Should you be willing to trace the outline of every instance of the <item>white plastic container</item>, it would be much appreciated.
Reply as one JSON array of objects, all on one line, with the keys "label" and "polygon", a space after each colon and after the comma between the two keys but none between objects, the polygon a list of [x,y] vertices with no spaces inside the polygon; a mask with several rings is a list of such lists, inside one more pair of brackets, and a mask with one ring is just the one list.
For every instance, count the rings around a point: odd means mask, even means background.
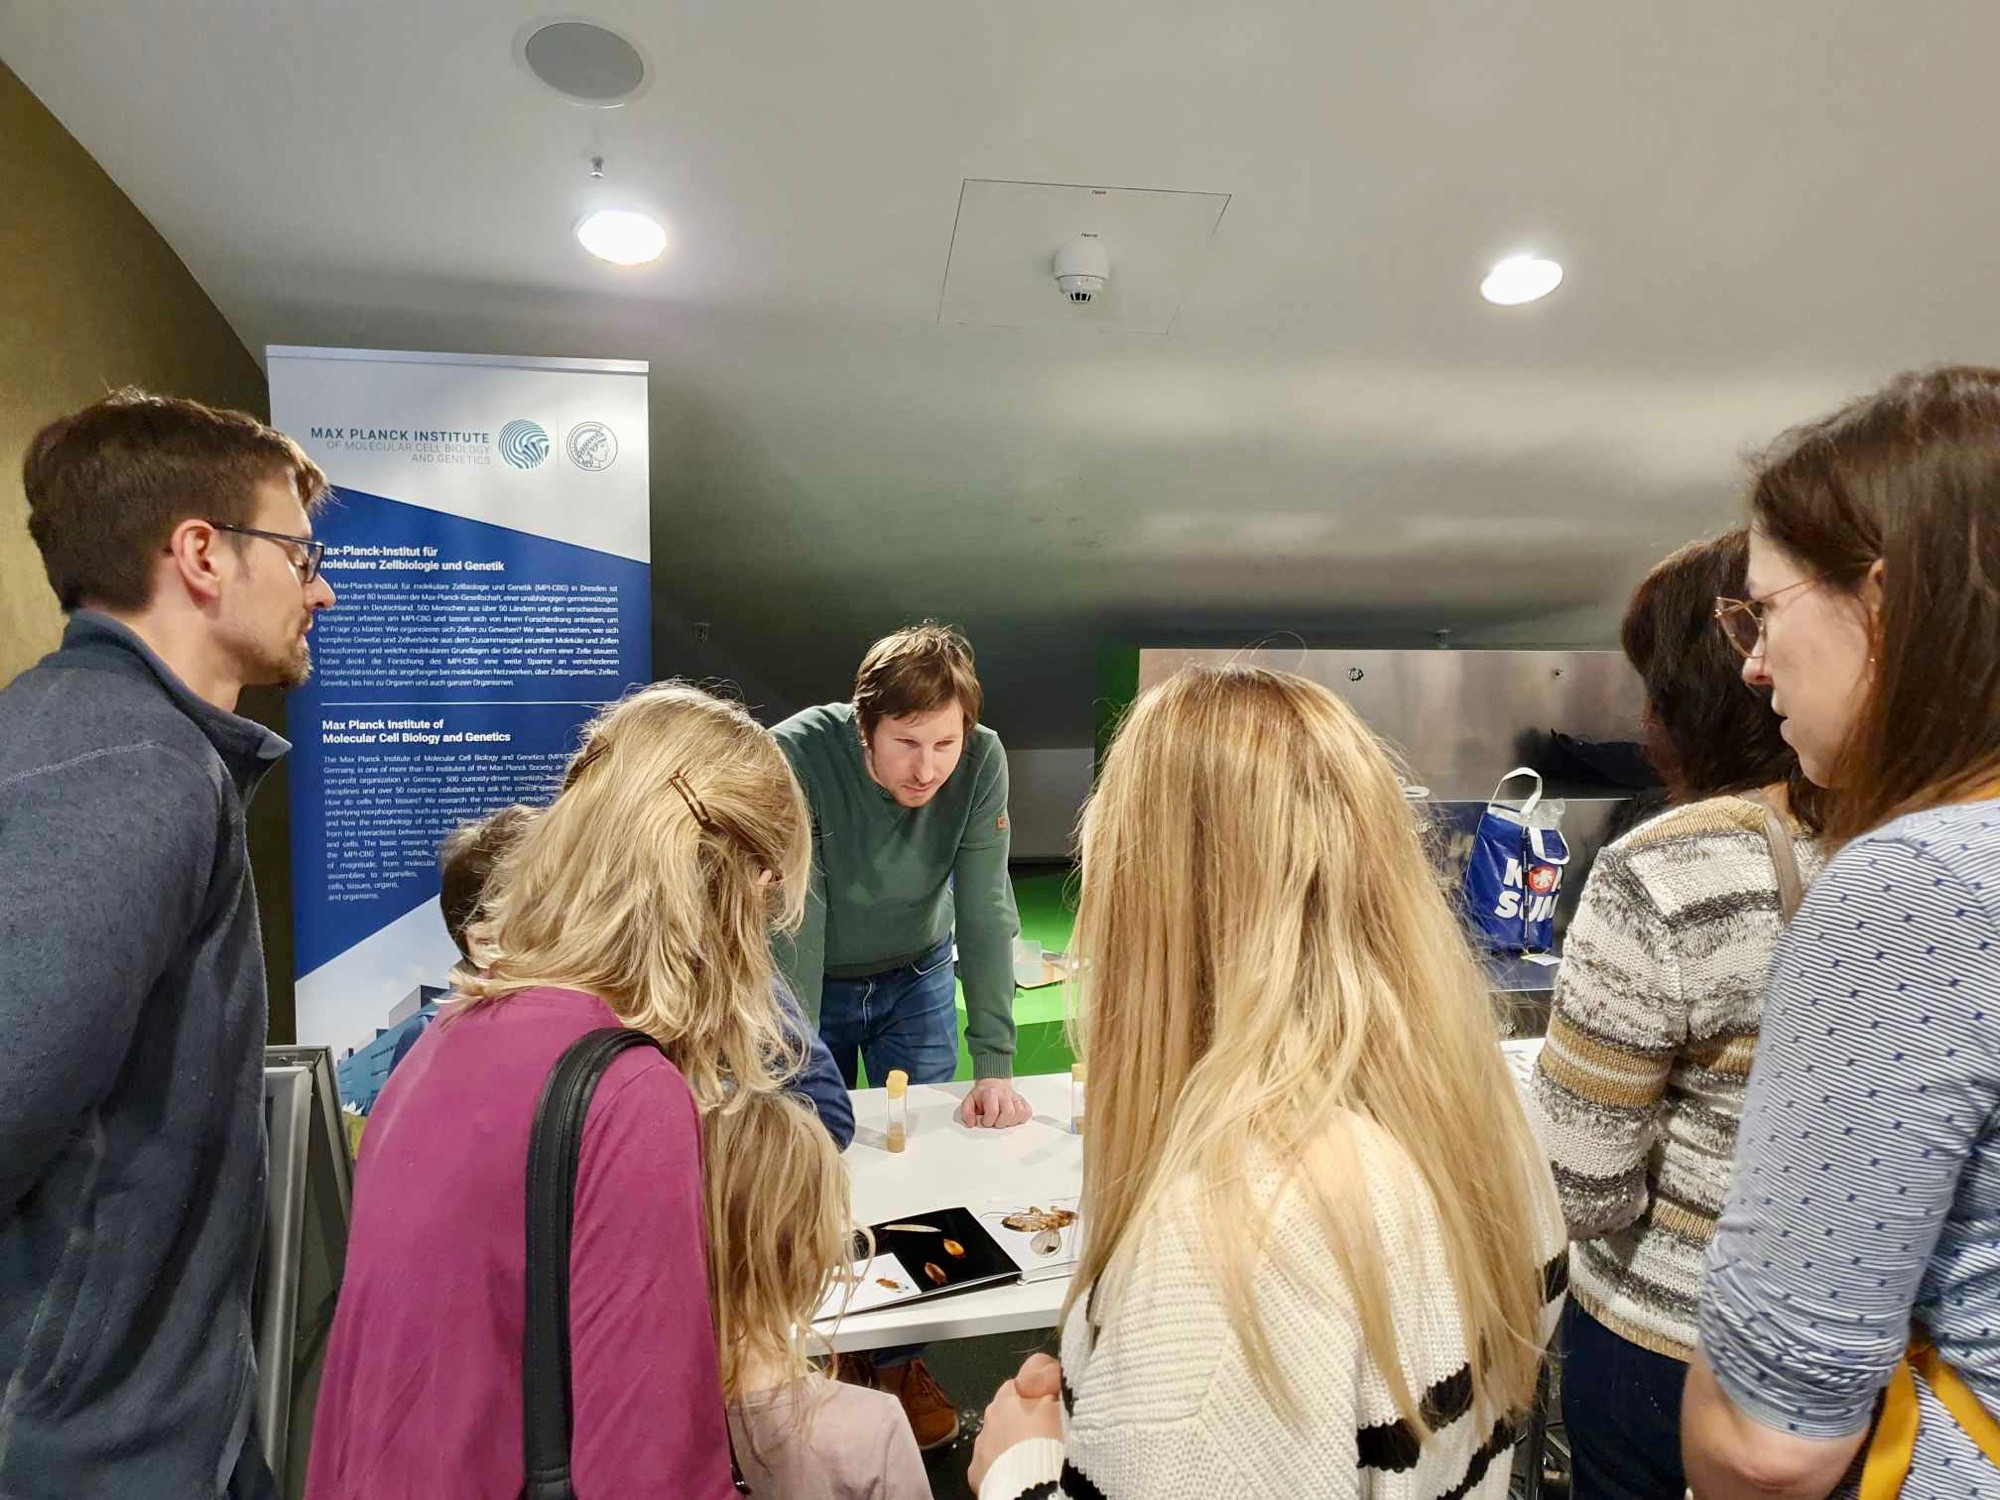
[{"label": "white plastic container", "polygon": [[1016,937],[1012,945],[1012,963],[1014,979],[1017,986],[1034,986],[1042,983],[1045,976],[1045,967],[1043,951],[1039,942],[1033,939]]}]

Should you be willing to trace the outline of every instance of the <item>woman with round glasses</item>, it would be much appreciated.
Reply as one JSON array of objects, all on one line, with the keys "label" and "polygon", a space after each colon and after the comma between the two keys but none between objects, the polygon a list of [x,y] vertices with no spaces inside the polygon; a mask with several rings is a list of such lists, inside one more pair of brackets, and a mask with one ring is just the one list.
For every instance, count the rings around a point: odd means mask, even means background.
[{"label": "woman with round glasses", "polygon": [[1913,375],[1781,439],[1753,478],[1747,600],[1718,600],[1718,618],[1744,657],[1745,680],[1766,689],[1807,774],[1833,791],[1827,833],[1840,849],[1809,895],[1779,952],[1740,1134],[1734,1188],[1710,1254],[1682,1420],[1687,1477],[1698,1495],[1825,1496],[1866,1466],[1862,1495],[1968,1495],[2000,1489],[2000,1269],[2000,881],[2000,369],[1954,368]]}]

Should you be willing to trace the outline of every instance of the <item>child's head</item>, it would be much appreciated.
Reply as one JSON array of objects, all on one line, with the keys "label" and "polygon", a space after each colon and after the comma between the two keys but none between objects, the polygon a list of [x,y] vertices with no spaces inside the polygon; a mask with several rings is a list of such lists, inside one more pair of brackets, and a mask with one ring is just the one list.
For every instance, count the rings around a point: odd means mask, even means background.
[{"label": "child's head", "polygon": [[535,809],[522,804],[513,804],[455,829],[439,846],[439,864],[441,881],[440,904],[448,931],[466,961],[477,966],[468,932],[479,916],[482,896],[494,865],[534,815]]},{"label": "child's head", "polygon": [[[709,1288],[716,1326],[723,1388],[731,1400],[770,1384],[772,1376],[795,1377],[808,1373],[806,1334],[828,1286],[845,1270],[852,1230],[848,1183],[834,1143],[808,1106],[788,1093],[764,1092],[745,1096],[734,1110],[709,1116],[703,1123]],[[745,1376],[760,1377],[746,1390]]]}]

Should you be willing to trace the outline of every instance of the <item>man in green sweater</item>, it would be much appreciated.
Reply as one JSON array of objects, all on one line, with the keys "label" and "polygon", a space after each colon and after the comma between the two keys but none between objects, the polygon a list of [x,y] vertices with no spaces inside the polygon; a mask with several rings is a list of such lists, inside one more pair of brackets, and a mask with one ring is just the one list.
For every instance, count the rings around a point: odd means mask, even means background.
[{"label": "man in green sweater", "polygon": [[853,701],[805,709],[774,729],[812,808],[814,844],[812,885],[803,925],[792,942],[779,944],[779,963],[851,1088],[859,1057],[876,1086],[899,1068],[916,1084],[949,1082],[956,1070],[958,1043],[953,938],[966,996],[967,1034],[976,1080],[961,1109],[968,1127],[1010,1127],[1027,1121],[1033,1111],[1009,1084],[1014,1047],[1012,943],[1020,929],[1009,874],[1008,767],[1001,739],[978,721],[983,701],[970,646],[959,632],[927,622],[886,637],[869,650],[857,675]]},{"label": "man in green sweater", "polygon": [[[778,944],[779,964],[851,1089],[862,1059],[872,1085],[901,1068],[913,1083],[943,1083],[955,1077],[958,1047],[954,937],[966,996],[968,1042],[977,1079],[960,1109],[963,1124],[977,1128],[1017,1127],[1033,1110],[1009,1083],[1014,1049],[1012,942],[1020,929],[1009,875],[1008,768],[1000,737],[978,721],[983,701],[969,644],[959,632],[927,622],[878,640],[862,661],[851,702],[805,709],[773,730],[812,807],[814,857],[805,919],[793,942]],[[928,1370],[916,1346],[843,1361],[844,1376],[898,1396],[921,1449],[951,1442],[961,1429],[955,1405]]]}]

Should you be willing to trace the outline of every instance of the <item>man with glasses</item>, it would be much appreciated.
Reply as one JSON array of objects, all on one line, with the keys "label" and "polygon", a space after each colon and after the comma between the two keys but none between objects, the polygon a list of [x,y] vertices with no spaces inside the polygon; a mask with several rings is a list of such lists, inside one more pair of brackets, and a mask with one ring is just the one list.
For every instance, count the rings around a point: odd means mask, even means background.
[{"label": "man with glasses", "polygon": [[235,710],[244,687],[304,682],[312,618],[334,602],[308,516],[327,490],[324,476],[291,440],[244,414],[124,391],[48,426],[30,443],[22,470],[31,532],[68,623],[60,648],[0,692],[0,1494],[14,1498],[275,1495],[253,1424],[252,1292],[265,1221],[262,1059],[267,1027],[263,957],[245,835],[245,803],[288,744]]}]

